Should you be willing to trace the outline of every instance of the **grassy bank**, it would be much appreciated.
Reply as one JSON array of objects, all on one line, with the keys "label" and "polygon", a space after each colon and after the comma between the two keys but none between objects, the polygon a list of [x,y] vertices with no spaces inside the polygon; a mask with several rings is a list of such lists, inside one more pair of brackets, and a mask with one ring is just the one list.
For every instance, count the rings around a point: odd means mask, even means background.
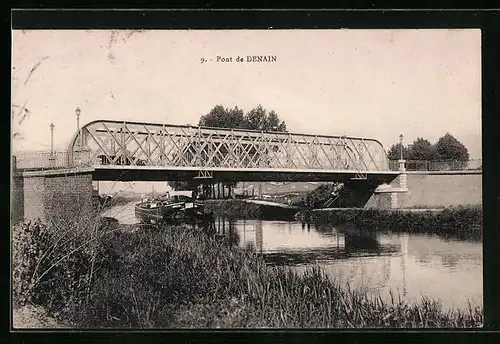
[{"label": "grassy bank", "polygon": [[[251,252],[227,245],[225,241],[201,230],[186,226],[177,226],[167,228],[148,227],[134,232],[111,231],[99,228],[101,234],[92,236],[95,245],[91,245],[87,237],[82,250],[73,251],[70,255],[58,254],[60,266],[46,278],[40,278],[40,272],[34,274],[38,282],[25,284],[23,277],[34,273],[32,269],[26,267],[37,267],[41,264],[44,268],[35,270],[44,271],[53,264],[42,263],[45,249],[54,250],[53,240],[46,239],[49,245],[30,247],[18,245],[14,257],[14,284],[18,287],[16,295],[19,301],[33,302],[43,306],[77,327],[105,328],[256,327],[473,327],[482,325],[482,307],[463,310],[443,310],[437,301],[426,299],[414,304],[398,301],[386,302],[332,282],[319,268],[308,269],[303,275],[287,268],[266,266],[263,260]],[[40,224],[26,224],[14,229],[19,240],[23,233],[51,232],[51,229]],[[23,249],[27,252],[36,251],[35,257],[27,262]],[[55,234],[50,238],[59,238]]]},{"label": "grassy bank", "polygon": [[418,211],[412,212],[407,209],[403,210],[355,209],[328,209],[312,212],[312,220],[316,222],[336,224],[349,223],[364,230],[437,234],[446,237],[461,239],[474,240],[481,240],[482,236],[482,208],[479,206],[460,206],[458,207],[450,207],[435,211],[426,211],[422,209]]}]

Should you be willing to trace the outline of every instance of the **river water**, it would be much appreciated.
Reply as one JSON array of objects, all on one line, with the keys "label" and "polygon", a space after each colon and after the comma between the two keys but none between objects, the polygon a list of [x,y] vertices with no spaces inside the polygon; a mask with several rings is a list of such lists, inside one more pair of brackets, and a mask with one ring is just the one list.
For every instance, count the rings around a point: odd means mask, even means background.
[{"label": "river water", "polygon": [[374,296],[379,295],[389,302],[392,294],[396,301],[399,297],[408,302],[419,300],[423,296],[441,300],[445,308],[468,308],[468,300],[474,305],[482,305],[483,300],[482,251],[482,243],[472,241],[454,241],[434,235],[397,233],[369,233],[349,225],[338,226],[309,224],[297,222],[267,221],[263,220],[232,220],[217,218],[214,223],[217,233],[225,236],[232,244],[252,250],[262,255],[268,265],[287,265],[300,270],[315,264],[319,264],[331,278],[341,283],[347,283],[352,287],[365,291]]},{"label": "river water", "polygon": [[[252,250],[262,255],[268,265],[285,265],[300,270],[316,264],[320,265],[329,277],[341,283],[348,283],[351,287],[365,291],[374,296],[381,295],[383,299],[390,301],[391,295],[409,302],[419,300],[423,296],[441,300],[445,308],[468,308],[468,300],[474,305],[483,305],[482,243],[475,241],[455,241],[434,235],[397,233],[371,233],[349,225],[338,226],[309,224],[298,222],[255,220],[234,220],[218,218],[211,225],[218,234],[223,236],[233,245]],[[124,224],[132,224],[137,222],[134,213],[134,202],[110,208],[104,215],[114,217]]]}]

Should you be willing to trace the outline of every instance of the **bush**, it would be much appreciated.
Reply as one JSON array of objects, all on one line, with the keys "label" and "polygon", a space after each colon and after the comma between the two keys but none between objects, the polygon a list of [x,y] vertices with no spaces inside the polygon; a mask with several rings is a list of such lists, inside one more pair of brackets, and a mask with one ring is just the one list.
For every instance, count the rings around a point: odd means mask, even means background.
[{"label": "bush", "polygon": [[71,313],[70,307],[79,307],[85,302],[93,284],[105,265],[111,261],[106,256],[111,244],[102,238],[108,232],[107,227],[102,225],[100,221],[93,219],[85,222],[73,223],[66,221],[59,220],[52,223],[48,226],[38,221],[31,221],[12,226],[12,278],[14,306],[18,307],[28,303],[40,305],[53,313]]},{"label": "bush", "polygon": [[438,211],[383,210],[375,209],[349,208],[338,210],[333,210],[313,211],[312,216],[313,220],[319,224],[326,223],[335,224],[349,223],[364,230],[371,231],[382,231],[416,233],[422,233],[437,234],[446,237],[457,239],[476,240],[480,240],[482,236],[482,208],[479,206],[458,206],[446,208]]}]

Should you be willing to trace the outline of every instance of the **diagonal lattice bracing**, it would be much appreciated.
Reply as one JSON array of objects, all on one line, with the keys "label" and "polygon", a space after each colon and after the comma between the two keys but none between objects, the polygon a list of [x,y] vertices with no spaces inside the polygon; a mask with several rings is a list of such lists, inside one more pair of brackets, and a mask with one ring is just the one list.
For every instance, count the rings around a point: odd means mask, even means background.
[{"label": "diagonal lattice bracing", "polygon": [[261,132],[249,130],[198,127],[148,123],[98,120],[87,124],[73,139],[69,147],[70,153],[82,149],[90,151],[95,165],[123,165],[177,167],[196,167],[201,171],[216,168],[251,168],[343,170],[354,171],[359,178],[364,178],[369,171],[388,171],[388,162],[382,145],[375,139],[340,136],[332,136],[271,132]]}]

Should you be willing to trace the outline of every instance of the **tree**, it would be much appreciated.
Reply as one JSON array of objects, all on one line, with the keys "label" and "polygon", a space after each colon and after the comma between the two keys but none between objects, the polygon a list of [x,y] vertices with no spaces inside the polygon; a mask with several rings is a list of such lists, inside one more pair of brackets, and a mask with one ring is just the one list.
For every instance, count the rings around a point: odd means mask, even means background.
[{"label": "tree", "polygon": [[[387,153],[387,156],[389,160],[399,160],[401,157],[401,145],[402,144],[399,143],[392,145]],[[410,151],[407,147],[403,145],[403,159],[408,159],[410,155]]]},{"label": "tree", "polygon": [[452,161],[467,162],[469,159],[469,154],[467,149],[465,146],[449,133],[447,133],[439,139],[435,146],[436,152],[436,156],[438,160],[448,161]]},{"label": "tree", "polygon": [[286,132],[286,123],[280,119],[276,112],[272,110],[269,112],[265,109],[260,104],[255,108],[249,111],[245,115],[244,111],[236,106],[232,109],[226,108],[222,105],[218,104],[208,114],[201,116],[198,126],[203,126],[225,128],[244,129],[268,131],[275,131]]},{"label": "tree", "polygon": [[414,141],[409,150],[409,156],[412,160],[416,160],[429,161],[435,160],[436,156],[436,151],[434,146],[427,140],[423,138],[419,137]]},{"label": "tree", "polygon": [[217,105],[207,114],[202,116],[199,121],[199,126],[213,127],[236,128],[245,128],[246,126],[244,118],[244,112],[236,106],[234,109],[225,108],[221,105]]},{"label": "tree", "polygon": [[286,127],[286,123],[283,121],[280,122],[280,120],[278,116],[274,110],[272,110],[268,115],[268,121],[269,129],[274,131],[285,132],[287,131]]},{"label": "tree", "polygon": [[267,130],[268,123],[267,118],[266,110],[261,107],[263,106],[259,105],[258,107],[251,110],[245,115],[245,125],[246,129],[259,130]]}]

